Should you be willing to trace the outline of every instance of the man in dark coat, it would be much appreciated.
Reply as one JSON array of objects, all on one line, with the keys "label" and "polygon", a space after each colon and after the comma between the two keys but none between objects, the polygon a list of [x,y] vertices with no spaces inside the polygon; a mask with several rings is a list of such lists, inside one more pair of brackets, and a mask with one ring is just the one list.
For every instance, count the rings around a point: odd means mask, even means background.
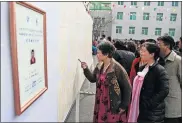
[{"label": "man in dark coat", "polygon": [[128,74],[129,76],[131,68],[133,60],[135,59],[135,54],[129,51],[127,51],[127,49],[124,44],[124,42],[120,41],[118,41],[114,44],[117,50],[115,52],[113,56],[113,58],[123,66]]}]

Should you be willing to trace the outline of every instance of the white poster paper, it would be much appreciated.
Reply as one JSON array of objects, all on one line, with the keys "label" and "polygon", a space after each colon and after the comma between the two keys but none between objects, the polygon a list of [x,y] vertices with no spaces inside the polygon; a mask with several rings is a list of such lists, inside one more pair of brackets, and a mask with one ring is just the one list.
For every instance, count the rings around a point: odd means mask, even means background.
[{"label": "white poster paper", "polygon": [[15,9],[16,13],[16,17],[17,47],[18,68],[19,84],[20,96],[20,100],[21,108],[27,103],[43,89],[45,88],[45,84],[44,63],[44,43],[43,30],[44,32],[43,25],[43,15],[30,9],[18,4],[16,4]]}]

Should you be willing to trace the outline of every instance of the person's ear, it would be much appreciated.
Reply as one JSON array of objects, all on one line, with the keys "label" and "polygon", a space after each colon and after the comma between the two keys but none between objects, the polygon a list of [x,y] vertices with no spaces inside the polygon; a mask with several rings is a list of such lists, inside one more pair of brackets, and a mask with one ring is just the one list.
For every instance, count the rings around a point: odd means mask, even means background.
[{"label": "person's ear", "polygon": [[155,54],[156,53],[152,53],[150,54],[154,59]]},{"label": "person's ear", "polygon": [[110,55],[107,54],[104,56],[108,57]]}]

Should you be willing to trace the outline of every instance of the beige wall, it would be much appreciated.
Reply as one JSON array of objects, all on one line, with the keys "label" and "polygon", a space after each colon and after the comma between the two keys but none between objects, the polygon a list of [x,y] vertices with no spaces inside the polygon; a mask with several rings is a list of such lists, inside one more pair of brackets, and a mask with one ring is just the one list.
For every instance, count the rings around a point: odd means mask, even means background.
[{"label": "beige wall", "polygon": [[59,44],[60,54],[59,59],[60,57],[60,63],[58,67],[59,70],[60,68],[61,79],[58,86],[59,91],[58,98],[59,105],[58,114],[58,121],[62,123],[65,119],[76,97],[76,95],[79,91],[82,85],[85,78],[82,70],[79,63],[78,58],[82,61],[88,62],[89,67],[92,63],[92,46],[91,48],[92,40],[92,20],[91,18],[86,11],[82,2],[62,2],[64,3],[60,3],[60,10],[58,15],[60,19],[59,27],[61,28],[59,29],[60,35],[60,40]]}]

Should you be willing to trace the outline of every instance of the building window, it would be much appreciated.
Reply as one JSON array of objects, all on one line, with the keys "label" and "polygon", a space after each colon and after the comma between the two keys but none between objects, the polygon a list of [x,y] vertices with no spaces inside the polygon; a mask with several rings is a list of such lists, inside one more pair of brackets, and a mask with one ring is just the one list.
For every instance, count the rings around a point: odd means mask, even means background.
[{"label": "building window", "polygon": [[177,15],[178,14],[171,14],[170,17],[170,21],[176,21]]},{"label": "building window", "polygon": [[173,1],[172,4],[172,6],[178,6],[178,1]]},{"label": "building window", "polygon": [[163,19],[163,13],[157,13],[157,16],[156,20],[158,21],[162,21]]},{"label": "building window", "polygon": [[151,14],[147,13],[143,13],[143,20],[149,20],[149,15]]},{"label": "building window", "polygon": [[150,6],[150,2],[146,1],[144,2],[144,6]]},{"label": "building window", "polygon": [[122,32],[122,26],[116,26],[116,33],[117,33],[121,34]]},{"label": "building window", "polygon": [[160,1],[158,2],[158,6],[164,6],[164,2]]},{"label": "building window", "polygon": [[131,5],[137,5],[137,2],[133,2],[135,1],[131,2]]},{"label": "building window", "polygon": [[173,28],[169,28],[169,35],[173,37],[174,35],[175,37],[175,29]]},{"label": "building window", "polygon": [[129,34],[135,34],[135,27],[129,27]]},{"label": "building window", "polygon": [[159,28],[156,28],[155,31],[155,35],[157,36],[161,36],[161,30],[163,29]]},{"label": "building window", "polygon": [[148,35],[148,27],[142,27],[142,34],[144,35]]},{"label": "building window", "polygon": [[130,20],[136,20],[136,12],[130,12]]},{"label": "building window", "polygon": [[122,20],[123,18],[123,12],[118,12],[117,14],[117,18],[118,20]]},{"label": "building window", "polygon": [[122,1],[118,1],[118,5],[123,5],[123,2]]}]

